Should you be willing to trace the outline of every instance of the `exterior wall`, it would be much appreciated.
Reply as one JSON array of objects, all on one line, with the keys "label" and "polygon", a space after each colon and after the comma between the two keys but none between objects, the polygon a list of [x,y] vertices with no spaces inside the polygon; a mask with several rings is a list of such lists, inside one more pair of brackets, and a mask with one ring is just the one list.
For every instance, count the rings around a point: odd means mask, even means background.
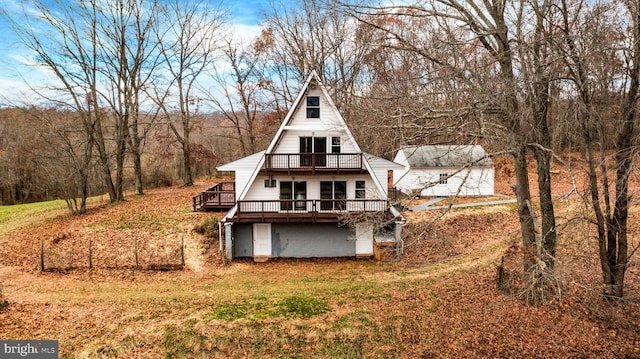
[{"label": "exterior wall", "polygon": [[219,170],[226,171],[235,171],[236,195],[236,199],[237,201],[240,195],[248,184],[249,181],[260,160],[264,154],[264,150],[263,152],[259,152],[246,157],[228,164],[218,167]]},{"label": "exterior wall", "polygon": [[[339,257],[356,255],[356,243],[354,230],[347,226],[340,226],[330,223],[271,223],[272,257],[304,258],[319,257]],[[234,223],[233,228],[233,257],[253,257],[253,223]]]},{"label": "exterior wall", "polygon": [[253,257],[253,223],[236,223],[231,226],[233,237],[232,245],[233,253],[233,258],[244,257]]},{"label": "exterior wall", "polygon": [[[327,137],[327,153],[331,152],[331,144],[330,137],[341,137],[341,153],[356,153],[356,148],[345,131],[345,124],[339,117],[338,113],[330,103],[319,88],[314,89],[309,89],[307,95],[303,97],[298,110],[293,114],[289,126],[296,129],[287,129],[284,133],[273,153],[299,153],[299,137]],[[306,100],[306,96],[318,96],[320,99],[320,118],[307,118]]]},{"label": "exterior wall", "polygon": [[[458,194],[460,196],[489,196],[494,194],[494,170],[490,167],[474,167],[470,169],[464,169],[454,175],[452,174],[460,169],[453,168],[413,169],[402,176],[395,186],[406,193],[411,193],[425,187],[427,187],[421,190],[420,195],[428,197],[433,196],[450,196]],[[439,184],[441,173],[445,173],[453,176],[448,179],[446,184]]]},{"label": "exterior wall", "polygon": [[[379,158],[370,158],[369,163],[372,169],[374,175],[377,179],[380,184],[382,184],[382,188],[384,192],[384,197],[380,198],[387,198],[388,194],[388,176],[389,176],[388,172],[390,169],[389,162],[383,159]],[[396,170],[393,170],[394,175],[395,177]],[[395,178],[394,181],[395,184]]]},{"label": "exterior wall", "polygon": [[403,187],[414,182],[408,179],[403,181],[403,178],[411,169],[405,156],[404,151],[398,151],[393,161],[399,164],[404,165],[404,169],[398,170],[393,170],[393,183],[395,187],[404,191],[409,193],[410,189],[408,188],[405,190]]},{"label": "exterior wall", "polygon": [[[320,131],[318,130],[301,130],[298,129],[294,130],[289,130],[285,131],[279,145],[275,150],[274,153],[300,153],[300,142],[299,137],[327,137],[327,145],[326,152],[331,154],[331,137],[341,137],[341,153],[355,153],[356,150],[353,144],[343,132],[335,130]],[[318,122],[318,119],[304,119],[308,121]]]},{"label": "exterior wall", "polygon": [[[298,110],[291,119],[288,125],[297,126],[304,126],[312,124],[323,124],[329,126],[339,126],[341,129],[345,124],[337,118],[337,113],[324,95],[318,85],[315,89],[309,88],[307,94],[301,98],[301,102]],[[306,98],[308,96],[318,96],[320,100],[320,118],[311,119],[306,117],[307,113]]]}]

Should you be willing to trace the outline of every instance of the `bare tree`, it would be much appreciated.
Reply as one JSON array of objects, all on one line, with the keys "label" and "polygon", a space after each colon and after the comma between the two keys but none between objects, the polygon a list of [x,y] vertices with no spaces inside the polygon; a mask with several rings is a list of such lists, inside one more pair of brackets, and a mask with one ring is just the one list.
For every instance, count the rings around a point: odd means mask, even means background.
[{"label": "bare tree", "polygon": [[[287,96],[287,100],[292,99],[291,93],[297,93],[296,89],[287,89],[289,83],[302,83],[311,70],[316,70],[324,84],[329,90],[335,103],[345,118],[349,118],[349,112],[352,108],[353,94],[357,92],[358,82],[367,48],[360,42],[356,41],[357,25],[355,21],[337,10],[331,5],[326,6],[322,0],[304,1],[299,7],[292,7],[285,3],[274,2],[264,21],[272,46],[269,47],[269,64],[273,72],[277,73],[279,78],[271,78],[270,82],[277,88],[283,88],[279,92]],[[265,73],[265,77],[270,75]]]},{"label": "bare tree", "polygon": [[36,130],[31,133],[40,145],[30,148],[34,153],[34,160],[50,180],[48,184],[51,195],[65,200],[70,213],[74,215],[85,214],[87,209],[87,199],[91,193],[91,182],[94,163],[93,148],[94,142],[83,129],[78,129],[76,123],[80,114],[67,111],[57,111],[53,109],[44,109],[30,108],[26,113],[26,118]]},{"label": "bare tree", "polygon": [[[193,177],[192,173],[193,159],[191,144],[191,129],[193,125],[192,121],[199,108],[202,95],[197,94],[198,82],[205,71],[213,66],[223,33],[226,14],[221,8],[212,8],[209,1],[199,0],[186,1],[174,0],[166,4],[163,8],[164,21],[157,24],[155,31],[160,45],[164,62],[163,66],[170,76],[167,87],[161,90],[155,89],[155,98],[171,130],[182,149],[184,171],[183,176],[183,182],[185,186],[193,185]],[[166,23],[172,24],[165,28]]]},{"label": "bare tree", "polygon": [[231,124],[234,139],[240,143],[241,155],[246,156],[256,152],[257,121],[264,104],[260,99],[260,93],[263,89],[259,74],[255,71],[258,61],[251,51],[250,47],[245,47],[240,43],[233,40],[229,40],[224,51],[225,60],[230,64],[230,71],[216,71],[213,77],[223,95],[210,94],[207,98],[215,110],[221,113]]},{"label": "bare tree", "polygon": [[[452,81],[456,81],[467,91],[465,111],[472,114],[491,116],[494,128],[502,130],[502,147],[513,155],[516,183],[513,187],[518,200],[518,210],[523,246],[523,267],[533,285],[533,294],[544,293],[545,279],[553,272],[555,249],[555,227],[549,170],[551,148],[548,136],[547,117],[549,82],[545,68],[547,40],[545,20],[550,8],[550,3],[521,3],[497,1],[477,1],[438,0],[409,6],[367,7],[343,4],[343,9],[362,23],[383,33],[388,46],[395,50],[412,52],[441,67]],[[532,201],[527,156],[530,150],[537,154],[540,196],[542,212],[540,227]],[[426,19],[439,28],[440,37],[431,38],[436,42],[424,42],[422,37],[413,35],[407,24],[417,18]],[[523,76],[524,62],[529,58],[534,70]],[[517,48],[531,39],[535,45],[527,49]],[[538,304],[542,298],[535,295],[529,299]],[[387,26],[399,22],[407,26]],[[377,20],[393,18],[393,22]],[[422,32],[418,27],[412,32]]]},{"label": "bare tree", "polygon": [[[606,296],[622,297],[624,293],[624,280],[629,258],[627,230],[629,203],[629,183],[631,172],[635,164],[637,139],[639,127],[637,109],[640,75],[640,3],[636,1],[624,1],[624,7],[616,7],[613,3],[595,4],[580,3],[574,6],[562,0],[562,18],[555,24],[558,30],[557,51],[563,60],[577,103],[576,119],[579,124],[588,166],[590,205],[594,215],[598,234],[599,254]],[[613,108],[614,123],[617,130],[613,141],[609,135],[606,122],[612,120],[599,114],[611,112]],[[621,23],[611,20],[622,14],[625,20]],[[610,148],[615,149],[615,156],[608,156],[606,152]],[[613,175],[609,169],[613,163],[615,170]],[[609,180],[610,176],[615,178],[613,187]]]},{"label": "bare tree", "polygon": [[56,82],[48,85],[30,88],[41,98],[54,106],[76,112],[81,122],[80,126],[83,130],[87,139],[87,149],[83,163],[87,164],[91,162],[92,154],[91,147],[95,145],[101,162],[104,181],[112,203],[118,199],[111,177],[111,172],[103,128],[103,123],[107,114],[102,108],[98,100],[100,75],[99,28],[99,9],[95,1],[61,3],[56,1],[46,3],[38,1],[32,3],[32,7],[25,7],[22,14],[11,14],[3,12],[3,16],[10,21],[13,29],[22,41],[34,53],[36,61],[35,65],[49,70]]},{"label": "bare tree", "polygon": [[143,141],[153,122],[154,115],[142,117],[145,98],[144,90],[154,78],[155,71],[159,61],[158,44],[153,40],[152,28],[159,22],[156,14],[158,6],[155,1],[137,0],[133,1],[117,0],[109,0],[101,6],[100,39],[101,57],[103,61],[102,74],[109,84],[103,95],[115,120],[115,149],[114,154],[116,166],[115,184],[117,199],[123,201],[123,175],[127,150],[132,154],[135,182],[135,194],[143,194],[141,154]]}]

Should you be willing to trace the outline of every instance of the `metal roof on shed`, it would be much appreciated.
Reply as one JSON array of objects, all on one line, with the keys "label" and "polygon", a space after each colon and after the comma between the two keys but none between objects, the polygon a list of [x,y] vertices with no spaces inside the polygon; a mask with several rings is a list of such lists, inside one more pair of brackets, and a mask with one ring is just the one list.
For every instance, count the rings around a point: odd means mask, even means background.
[{"label": "metal roof on shed", "polygon": [[406,158],[410,168],[448,167],[477,166],[492,166],[493,162],[480,145],[427,145],[416,147],[408,147],[401,150]]}]

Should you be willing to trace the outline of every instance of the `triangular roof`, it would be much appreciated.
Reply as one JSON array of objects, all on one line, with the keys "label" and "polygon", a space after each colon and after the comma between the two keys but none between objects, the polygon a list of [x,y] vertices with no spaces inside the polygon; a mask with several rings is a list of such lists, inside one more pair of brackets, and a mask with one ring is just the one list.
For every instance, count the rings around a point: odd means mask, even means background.
[{"label": "triangular roof", "polygon": [[[249,180],[238,197],[238,200],[243,200],[250,189],[251,185],[255,180],[259,173],[264,163],[265,159],[264,153],[268,154],[273,153],[284,134],[288,128],[306,95],[311,84],[319,87],[329,104],[330,109],[334,114],[338,124],[348,137],[357,152],[362,152],[346,123],[334,103],[323,84],[318,75],[314,70],[308,76],[302,88],[284,119],[267,149],[261,156],[259,161]],[[372,179],[380,193],[387,193],[380,182],[372,175]],[[372,174],[373,170],[366,156],[363,156],[363,163],[367,171]]]},{"label": "triangular roof", "polygon": [[401,149],[408,163],[410,168],[454,167],[475,166],[480,166],[487,167],[494,164],[481,145],[425,145],[416,147],[409,147]]},{"label": "triangular roof", "polygon": [[331,111],[332,111],[341,125],[343,125],[347,135],[352,142],[357,152],[362,152],[343,118],[319,77],[316,71],[312,70],[286,116],[269,146],[266,151],[266,153],[272,153],[276,147],[280,139],[291,122],[300,105],[304,99],[308,91],[310,85],[314,84],[318,86],[329,103]]}]

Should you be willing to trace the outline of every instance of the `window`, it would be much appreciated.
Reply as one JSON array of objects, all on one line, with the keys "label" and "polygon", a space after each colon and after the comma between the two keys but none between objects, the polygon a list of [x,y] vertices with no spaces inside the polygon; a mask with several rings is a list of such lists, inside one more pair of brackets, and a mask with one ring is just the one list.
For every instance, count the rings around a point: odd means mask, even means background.
[{"label": "window", "polygon": [[331,153],[341,153],[340,138],[341,137],[332,137],[331,140]]},{"label": "window", "polygon": [[364,199],[366,196],[365,181],[355,181],[355,198],[360,199]]},{"label": "window", "polygon": [[318,96],[308,96],[307,99],[307,118],[320,118],[320,101]]},{"label": "window", "polygon": [[299,148],[300,158],[300,166],[319,166],[323,167],[326,166],[327,138],[325,137],[299,137],[300,144]]},{"label": "window", "polygon": [[305,181],[300,182],[284,181],[280,181],[280,198],[281,202],[280,206],[281,210],[289,210],[293,209],[298,210],[305,210],[307,207],[306,202],[307,185]]},{"label": "window", "polygon": [[440,173],[439,176],[439,184],[447,184],[448,177],[449,177],[447,173]]},{"label": "window", "polygon": [[346,189],[347,191],[346,181],[321,181],[320,186],[321,210],[341,210],[345,209],[346,205]]},{"label": "window", "polygon": [[272,178],[269,178],[264,180],[264,187],[267,188],[275,188],[276,186],[276,180]]}]

